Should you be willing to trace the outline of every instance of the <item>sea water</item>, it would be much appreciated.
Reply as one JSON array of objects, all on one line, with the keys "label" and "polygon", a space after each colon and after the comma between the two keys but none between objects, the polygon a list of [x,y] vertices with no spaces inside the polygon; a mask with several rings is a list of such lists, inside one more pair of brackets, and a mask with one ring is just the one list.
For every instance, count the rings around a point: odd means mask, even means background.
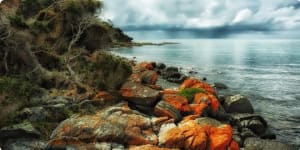
[{"label": "sea water", "polygon": [[118,54],[130,58],[136,57],[137,61],[152,61],[161,62],[171,66],[177,66],[187,72],[191,70],[199,73],[192,75],[201,78],[206,77],[210,83],[217,82],[224,83],[229,86],[230,92],[234,94],[242,94],[248,97],[253,105],[256,112],[261,115],[266,119],[270,126],[276,134],[278,140],[294,144],[299,145],[300,141],[300,40],[294,39],[203,39],[166,39],[162,40],[148,40],[145,42],[176,42],[180,44],[174,44],[159,46],[147,46],[127,48],[120,48],[112,50]]}]

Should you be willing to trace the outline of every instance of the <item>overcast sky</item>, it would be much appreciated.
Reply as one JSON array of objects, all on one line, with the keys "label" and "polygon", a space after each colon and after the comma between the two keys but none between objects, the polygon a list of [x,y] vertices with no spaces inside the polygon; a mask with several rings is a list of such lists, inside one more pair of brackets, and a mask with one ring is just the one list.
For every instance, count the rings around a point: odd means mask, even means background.
[{"label": "overcast sky", "polygon": [[201,32],[213,31],[225,33],[230,33],[256,31],[262,32],[283,31],[300,31],[300,0],[104,0],[105,7],[103,13],[104,18],[112,20],[113,24],[126,30],[191,30]]}]

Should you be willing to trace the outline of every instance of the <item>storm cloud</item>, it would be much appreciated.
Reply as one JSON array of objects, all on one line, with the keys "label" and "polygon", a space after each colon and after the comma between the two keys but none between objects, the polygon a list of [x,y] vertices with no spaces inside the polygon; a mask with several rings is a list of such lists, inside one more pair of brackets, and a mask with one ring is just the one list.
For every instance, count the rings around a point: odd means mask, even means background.
[{"label": "storm cloud", "polygon": [[258,31],[264,32],[277,31],[289,31],[300,30],[300,0],[125,0],[104,0],[104,10],[102,16],[103,18],[111,20],[113,24],[127,31],[144,30],[190,30],[204,33],[209,32],[223,33]]}]

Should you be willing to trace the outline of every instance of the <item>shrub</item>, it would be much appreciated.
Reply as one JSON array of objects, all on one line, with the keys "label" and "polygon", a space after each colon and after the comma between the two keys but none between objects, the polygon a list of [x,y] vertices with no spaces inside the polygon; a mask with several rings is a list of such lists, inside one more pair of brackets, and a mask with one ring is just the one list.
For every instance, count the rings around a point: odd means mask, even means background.
[{"label": "shrub", "polygon": [[23,17],[24,16],[16,15],[12,15],[14,16],[9,16],[8,18],[10,22],[11,25],[18,28],[28,28],[28,26],[25,21]]},{"label": "shrub", "polygon": [[189,103],[192,103],[194,98],[194,95],[197,93],[203,93],[204,91],[203,89],[199,88],[188,88],[181,90],[178,94],[178,95],[186,97],[188,99]]},{"label": "shrub", "polygon": [[3,77],[1,78],[0,79],[0,94],[2,94],[14,99],[19,98],[28,98],[37,94],[41,93],[42,91],[37,85],[33,85],[33,84],[27,81],[22,80],[22,79],[7,77]]}]

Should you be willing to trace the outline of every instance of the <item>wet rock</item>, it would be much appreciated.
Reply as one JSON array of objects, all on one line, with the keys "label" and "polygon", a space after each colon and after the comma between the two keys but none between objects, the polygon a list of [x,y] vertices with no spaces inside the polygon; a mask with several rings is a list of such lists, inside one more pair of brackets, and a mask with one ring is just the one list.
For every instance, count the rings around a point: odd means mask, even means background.
[{"label": "wet rock", "polygon": [[198,124],[191,120],[180,124],[177,126],[174,124],[166,124],[161,127],[159,134],[159,145],[162,146],[169,148],[188,149],[193,150],[202,149],[206,149],[207,144],[208,140],[205,130],[200,126]]},{"label": "wet rock", "polygon": [[190,71],[187,73],[192,74],[197,74],[199,72],[195,71]]},{"label": "wet rock", "polygon": [[120,92],[123,98],[129,102],[135,104],[145,106],[151,106],[158,100],[159,96],[159,91],[157,90],[155,90],[146,86],[144,86],[138,83],[127,81],[129,82],[124,83],[122,87],[121,88]]},{"label": "wet rock", "polygon": [[103,142],[114,142],[122,144],[133,145],[142,145],[151,144],[156,145],[158,142],[158,138],[154,133],[152,129],[153,124],[151,119],[143,114],[136,111],[130,109],[126,103],[122,103],[117,105],[109,107],[104,110],[100,110],[96,112],[92,115],[74,115],[70,118],[64,121],[55,129],[51,135],[51,139],[48,144],[48,147],[53,148],[59,148],[69,146],[75,146],[80,145],[83,143],[94,143],[94,141]]},{"label": "wet rock", "polygon": [[186,76],[184,74],[180,73],[177,67],[168,67],[164,70],[163,70],[161,74],[163,78],[170,82],[178,83],[182,83],[186,78]]},{"label": "wet rock", "polygon": [[256,138],[247,138],[244,143],[245,150],[297,150],[298,148],[285,144],[281,143],[277,141],[271,140],[264,140]]},{"label": "wet rock", "polygon": [[222,83],[216,82],[214,83],[214,87],[216,87],[218,89],[228,89],[228,86]]},{"label": "wet rock", "polygon": [[253,113],[254,111],[252,106],[249,100],[245,97],[241,95],[233,95],[235,96],[230,96],[226,97],[224,104],[224,109],[225,107],[226,112],[231,113]]},{"label": "wet rock", "polygon": [[162,70],[166,68],[166,65],[163,63],[157,63],[156,68],[160,70]]},{"label": "wet rock", "polygon": [[273,132],[272,132],[270,128],[267,128],[265,132],[261,134],[260,133],[260,138],[265,139],[276,139],[276,134]]},{"label": "wet rock", "polygon": [[154,111],[154,115],[157,116],[161,117],[166,116],[170,118],[172,118],[177,122],[181,120],[182,118],[180,111],[168,103],[164,101],[161,101],[155,106]]},{"label": "wet rock", "polygon": [[43,141],[33,138],[19,138],[15,139],[6,139],[3,143],[1,147],[2,148],[5,150],[26,150],[41,149],[45,149],[46,147],[46,143],[47,142]]},{"label": "wet rock", "polygon": [[20,138],[24,137],[29,138],[39,138],[41,135],[41,133],[35,129],[31,123],[29,122],[23,122],[25,123],[16,124],[14,125],[1,128],[0,133],[0,139]]},{"label": "wet rock", "polygon": [[251,137],[257,137],[257,136],[253,131],[248,128],[241,128],[240,131],[240,136],[243,140],[248,138]]},{"label": "wet rock", "polygon": [[265,133],[268,126],[266,121],[261,116],[254,114],[232,114],[233,119],[237,121],[238,125],[243,128],[248,128],[256,134],[259,135],[261,135]]},{"label": "wet rock", "polygon": [[143,84],[146,84],[153,85],[157,82],[158,76],[158,75],[155,71],[149,70],[142,72],[141,75],[141,80]]}]

